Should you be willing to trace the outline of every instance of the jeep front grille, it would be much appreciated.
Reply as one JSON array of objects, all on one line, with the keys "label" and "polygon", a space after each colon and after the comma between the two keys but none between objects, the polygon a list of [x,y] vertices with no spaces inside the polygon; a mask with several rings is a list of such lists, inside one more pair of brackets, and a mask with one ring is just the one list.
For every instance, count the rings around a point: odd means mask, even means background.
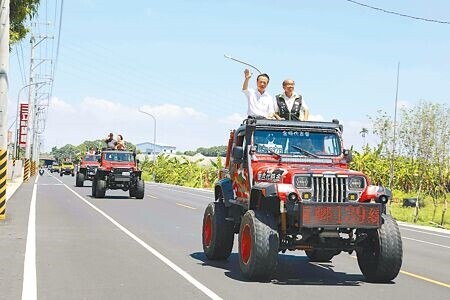
[{"label": "jeep front grille", "polygon": [[113,171],[115,174],[122,174],[122,172],[132,172],[130,168],[114,168]]},{"label": "jeep front grille", "polygon": [[347,196],[347,177],[323,176],[325,177],[313,177],[312,180],[313,198],[312,196],[313,201],[320,202],[346,202]]}]

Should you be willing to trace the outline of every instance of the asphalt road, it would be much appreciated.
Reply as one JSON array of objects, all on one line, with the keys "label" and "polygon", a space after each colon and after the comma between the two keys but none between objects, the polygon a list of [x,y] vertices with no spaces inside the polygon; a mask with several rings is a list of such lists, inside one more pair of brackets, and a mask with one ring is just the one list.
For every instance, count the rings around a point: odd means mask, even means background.
[{"label": "asphalt road", "polygon": [[374,284],[365,282],[354,255],[341,254],[328,263],[310,263],[302,250],[279,255],[278,269],[270,282],[248,282],[241,277],[238,265],[236,244],[230,259],[223,262],[209,262],[203,254],[201,240],[201,226],[204,209],[213,199],[213,192],[158,184],[146,184],[146,194],[144,200],[128,199],[128,192],[118,191],[107,191],[105,199],[91,199],[90,182],[86,181],[86,187],[75,187],[75,178],[70,176],[59,177],[46,173],[35,182],[35,177],[28,183],[22,185],[7,204],[7,219],[0,224],[0,299],[201,299],[216,298],[231,299],[235,298],[252,299],[329,299],[450,299],[450,233],[443,231],[433,231],[401,225],[404,254],[402,270],[398,277],[390,284]]}]

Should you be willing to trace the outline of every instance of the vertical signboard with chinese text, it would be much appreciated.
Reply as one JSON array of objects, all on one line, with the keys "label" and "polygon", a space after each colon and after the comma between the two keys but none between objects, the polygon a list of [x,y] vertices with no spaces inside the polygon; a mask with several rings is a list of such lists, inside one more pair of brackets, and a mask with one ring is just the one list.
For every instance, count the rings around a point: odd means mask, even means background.
[{"label": "vertical signboard with chinese text", "polygon": [[26,146],[27,135],[28,115],[28,104],[20,104],[20,115],[19,134],[19,146],[23,148]]}]

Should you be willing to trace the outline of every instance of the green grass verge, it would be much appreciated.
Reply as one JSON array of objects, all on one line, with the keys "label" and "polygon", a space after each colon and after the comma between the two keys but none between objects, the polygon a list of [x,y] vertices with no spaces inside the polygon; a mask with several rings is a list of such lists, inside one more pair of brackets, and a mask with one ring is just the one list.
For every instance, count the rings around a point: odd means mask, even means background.
[{"label": "green grass verge", "polygon": [[[393,217],[397,220],[413,224],[425,225],[435,227],[432,223],[441,223],[442,213],[445,205],[441,202],[435,207],[430,199],[426,199],[422,202],[426,205],[420,207],[418,221],[415,223],[413,221],[415,211],[415,207],[403,207],[403,201],[395,200],[395,197],[394,200],[391,204],[390,211]],[[443,225],[446,229],[450,229],[450,212],[448,209],[444,218],[444,225]],[[434,212],[434,218],[432,217]]]}]

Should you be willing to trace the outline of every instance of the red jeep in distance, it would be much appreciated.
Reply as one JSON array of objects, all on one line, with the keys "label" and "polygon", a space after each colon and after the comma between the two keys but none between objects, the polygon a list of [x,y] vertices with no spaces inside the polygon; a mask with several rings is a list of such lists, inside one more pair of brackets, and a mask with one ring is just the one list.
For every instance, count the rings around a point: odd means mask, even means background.
[{"label": "red jeep in distance", "polygon": [[76,186],[79,187],[83,187],[84,183],[85,180],[89,180],[92,181],[94,177],[96,170],[100,164],[99,160],[101,156],[99,155],[85,155],[87,156],[83,157],[79,166],[76,176]]},{"label": "red jeep in distance", "polygon": [[204,252],[210,260],[223,260],[228,258],[232,250],[235,233],[239,234],[238,249],[239,266],[244,277],[251,280],[268,280],[276,269],[278,253],[290,250],[304,250],[311,261],[320,262],[328,261],[341,252],[356,252],[359,268],[369,282],[389,282],[398,276],[402,262],[402,241],[397,223],[386,211],[385,205],[391,195],[390,191],[380,186],[371,185],[368,177],[360,172],[349,170],[348,165],[351,159],[351,151],[343,149],[342,127],[336,119],[331,122],[278,121],[255,119],[248,119],[236,130],[230,133],[225,169],[221,170],[218,181],[215,186],[215,201],[207,206],[203,218],[202,239]]},{"label": "red jeep in distance", "polygon": [[135,158],[135,154],[129,151],[113,150],[106,150],[101,153],[100,164],[95,173],[92,184],[92,196],[98,198],[104,198],[107,189],[121,189],[124,191],[129,191],[129,196],[139,199],[143,199],[145,186],[144,182],[141,178],[142,171],[138,169],[138,162]]}]

